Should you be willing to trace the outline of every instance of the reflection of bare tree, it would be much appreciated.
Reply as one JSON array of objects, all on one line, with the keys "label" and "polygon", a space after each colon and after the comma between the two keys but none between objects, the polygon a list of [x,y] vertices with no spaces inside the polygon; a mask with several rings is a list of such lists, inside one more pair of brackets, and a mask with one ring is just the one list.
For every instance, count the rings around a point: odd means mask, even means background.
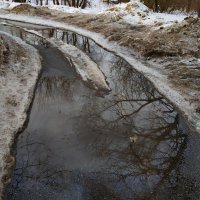
[{"label": "reflection of bare tree", "polygon": [[[115,172],[115,174],[119,176],[119,181],[122,181],[127,184],[127,187],[132,184],[129,189],[132,189],[134,193],[139,189],[133,184],[134,180],[141,182],[143,186],[150,184],[147,180],[156,176],[158,180],[157,185],[159,186],[168,176],[170,172],[174,169],[181,158],[185,145],[185,135],[179,130],[179,120],[177,116],[174,118],[174,121],[168,122],[169,119],[162,119],[162,117],[154,116],[153,120],[157,127],[148,126],[143,128],[133,123],[135,119],[127,119],[135,116],[125,116],[124,118],[114,122],[104,122],[104,119],[98,120],[94,114],[92,117],[90,112],[90,116],[84,116],[89,117],[91,128],[94,132],[98,132],[92,141],[87,142],[91,144],[89,148],[95,149],[96,153],[104,157],[107,157],[110,161],[107,163],[113,163],[108,168]],[[123,144],[117,144],[113,137],[117,138],[123,142]],[[126,123],[126,129],[123,129],[123,123]],[[142,119],[145,123],[146,120]],[[111,137],[110,134],[114,134]],[[91,140],[89,137],[88,135],[88,139]]]},{"label": "reflection of bare tree", "polygon": [[[22,189],[25,189],[22,187],[27,187],[27,190],[29,190],[30,185],[26,185],[27,183],[31,185],[31,183],[36,184],[38,183],[50,189],[55,190],[65,190],[71,192],[70,188],[72,184],[81,184],[88,188],[89,191],[84,191],[86,192],[85,196],[87,196],[86,199],[94,199],[91,197],[97,196],[99,200],[107,196],[112,200],[116,200],[121,199],[116,196],[114,191],[110,190],[104,185],[96,182],[94,177],[99,175],[99,172],[91,172],[91,175],[86,174],[66,169],[60,166],[54,166],[54,164],[50,163],[49,157],[55,153],[51,149],[46,146],[45,143],[35,141],[31,136],[30,132],[26,131],[19,137],[20,144],[18,144],[18,153],[17,164],[15,169],[13,173],[13,178],[11,183],[6,194],[5,199],[16,199],[20,198],[15,196]],[[108,174],[105,174],[105,178]],[[37,153],[40,152],[40,154]]]},{"label": "reflection of bare tree", "polygon": [[149,195],[144,197],[143,199],[148,199],[152,200],[157,199],[171,199],[172,194],[173,196],[173,198],[176,199],[185,199],[198,200],[200,197],[200,189],[198,184],[197,181],[184,177],[183,174],[182,175],[178,166],[171,174],[171,177],[166,179],[159,188],[160,189],[156,191],[156,189],[150,194]]},{"label": "reflection of bare tree", "polygon": [[44,37],[53,37],[58,40],[60,40],[68,44],[70,44],[76,46],[86,52],[90,53],[90,47],[89,40],[88,38],[77,34],[73,32],[54,29],[45,29],[47,30],[42,30],[41,32]]},{"label": "reflection of bare tree", "polygon": [[41,77],[43,78],[40,78],[37,89],[37,94],[38,98],[36,99],[40,99],[40,103],[43,104],[49,99],[56,99],[59,92],[59,96],[62,96],[66,98],[67,99],[72,99],[72,89],[71,87],[75,80],[72,80],[66,79],[65,75],[64,77],[45,76]]},{"label": "reflection of bare tree", "polygon": [[[134,184],[134,180],[140,183],[144,188],[148,188],[146,192],[150,192],[150,188],[159,186],[167,178],[169,174],[177,165],[181,158],[186,142],[186,136],[179,127],[179,118],[172,107],[152,86],[152,85],[139,74],[127,66],[127,64],[121,60],[119,60],[118,64],[114,65],[113,72],[115,75],[116,95],[106,102],[83,108],[89,113],[80,119],[79,124],[82,124],[82,130],[86,126],[90,126],[90,129],[97,134],[92,138],[88,135],[88,143],[90,143],[90,148],[99,155],[106,157],[110,160],[108,163],[113,163],[107,167],[116,174],[120,175],[119,180],[127,184],[127,187],[137,193],[137,188]],[[81,119],[89,118],[89,124],[82,123]],[[156,180],[153,185],[149,180],[155,178]],[[117,144],[116,140],[121,141],[121,143]]]},{"label": "reflection of bare tree", "polygon": [[17,165],[15,169],[14,170],[13,174],[15,178],[13,182],[11,183],[9,187],[9,191],[6,195],[5,199],[11,199],[14,195],[17,189],[18,190],[20,185],[24,180],[25,179],[38,179],[31,173],[29,173],[31,168],[32,169],[37,168],[41,168],[46,163],[47,159],[48,158],[43,158],[42,155],[38,155],[37,160],[33,160],[32,158],[32,154],[34,154],[35,149],[41,149],[41,151],[44,151],[45,150],[44,145],[43,143],[35,141],[30,141],[30,134],[31,133],[27,132],[23,135],[19,136],[22,143],[21,145],[18,145],[18,150],[19,152],[23,152],[23,156],[18,158],[17,159]]},{"label": "reflection of bare tree", "polygon": [[[113,64],[109,75],[112,82],[113,90],[113,94],[104,99],[98,99],[93,96],[86,96],[83,109],[77,114],[74,121],[73,134],[78,133],[79,142],[78,146],[83,146],[104,163],[103,170],[92,170],[85,173],[81,173],[56,164],[49,163],[49,157],[53,155],[54,151],[50,149],[43,143],[36,141],[29,137],[29,132],[25,132],[20,140],[18,150],[19,154],[18,163],[14,173],[13,181],[11,185],[13,192],[23,187],[23,184],[29,181],[37,181],[51,188],[60,188],[64,190],[70,187],[70,181],[76,180],[76,183],[89,184],[89,190],[94,190],[93,185],[100,187],[110,195],[114,199],[121,199],[117,197],[117,189],[112,185],[116,185],[125,193],[123,199],[130,199],[134,196],[140,197],[146,199],[150,199],[155,193],[167,180],[181,159],[186,143],[186,135],[181,129],[179,116],[174,110],[173,106],[168,103],[143,76],[134,71],[126,62],[119,58],[113,56]],[[73,95],[72,81],[67,80],[63,77],[45,76],[40,79],[37,92],[38,98],[44,102],[47,97],[58,99],[57,90],[63,95],[68,103]],[[86,38],[74,33],[48,29],[42,32],[50,37],[55,37],[84,50],[95,59],[99,62],[103,59],[106,52]],[[32,39],[30,36],[26,37],[21,34],[27,41]],[[38,155],[38,152],[44,152],[44,154]],[[101,182],[95,185],[96,180]],[[140,191],[141,187],[143,190],[140,195]],[[75,113],[71,113],[72,117]]]}]

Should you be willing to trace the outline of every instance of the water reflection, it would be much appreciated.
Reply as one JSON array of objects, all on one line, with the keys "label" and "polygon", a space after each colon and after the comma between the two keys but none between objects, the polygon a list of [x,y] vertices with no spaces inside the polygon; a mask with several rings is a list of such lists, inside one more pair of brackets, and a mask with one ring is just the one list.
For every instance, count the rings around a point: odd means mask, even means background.
[{"label": "water reflection", "polygon": [[[118,70],[119,74],[115,70],[115,74],[121,78],[115,80],[118,85],[118,94],[102,104],[86,105],[84,108],[87,112],[80,118],[77,123],[82,125],[81,128],[83,130],[89,127],[95,134],[92,139],[90,134],[85,134],[79,137],[89,140],[87,142],[91,151],[95,151],[96,154],[107,159],[107,170],[114,175],[117,180],[115,180],[120,188],[126,187],[126,194],[122,199],[133,199],[134,195],[138,199],[139,197],[149,193],[162,183],[168,176],[170,172],[174,169],[181,158],[186,142],[186,136],[180,128],[178,114],[173,111],[173,107],[166,102],[154,89],[150,87],[146,81],[139,79],[139,77],[133,79],[134,76],[130,76],[122,75],[123,70]],[[82,119],[88,118],[88,124]],[[143,83],[143,86],[138,84],[138,82]]]},{"label": "water reflection", "polygon": [[[76,46],[84,51],[101,67],[108,79],[113,92],[104,98],[99,98],[92,93],[90,89],[84,86],[72,71],[70,63],[66,64],[66,60],[55,53],[51,47],[41,51],[43,56],[43,73],[37,88],[36,94],[30,117],[30,121],[27,128],[19,137],[17,149],[17,163],[13,175],[11,184],[7,191],[5,198],[10,200],[41,199],[88,199],[114,199],[164,199],[162,194],[167,194],[171,198],[175,196],[165,189],[165,186],[177,188],[178,180],[181,176],[178,170],[186,147],[188,129],[181,118],[172,105],[168,103],[142,75],[138,73],[125,61],[101,48],[89,39],[77,34],[60,30],[48,29],[37,30],[46,37],[54,37],[65,42]],[[29,36],[23,31],[18,33],[21,38],[35,45],[43,44],[43,40],[34,40],[35,35]],[[52,51],[55,57],[51,60]],[[39,50],[42,45],[38,45]],[[182,188],[179,193],[183,193]]]},{"label": "water reflection", "polygon": [[[144,78],[127,67],[126,63],[121,60],[116,60],[117,65],[113,66],[109,73],[116,74],[112,79],[114,86],[113,93],[105,98],[99,98],[93,95],[81,82],[76,79],[68,79],[61,76],[56,77],[46,78],[45,70],[38,87],[28,126],[24,133],[20,137],[18,143],[17,165],[14,172],[11,186],[7,195],[6,199],[74,199],[138,199],[150,194],[165,181],[181,159],[186,141],[186,135],[180,126],[178,114],[174,111],[172,106],[166,102],[154,88]],[[63,95],[63,91],[67,91],[67,96]],[[42,105],[42,109],[37,108]],[[63,82],[65,86],[62,89]]]}]

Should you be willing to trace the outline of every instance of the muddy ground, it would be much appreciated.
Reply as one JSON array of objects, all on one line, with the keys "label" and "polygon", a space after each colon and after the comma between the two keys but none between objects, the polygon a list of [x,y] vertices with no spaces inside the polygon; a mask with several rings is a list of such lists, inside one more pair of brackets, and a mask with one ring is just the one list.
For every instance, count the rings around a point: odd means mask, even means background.
[{"label": "muddy ground", "polygon": [[31,103],[36,82],[41,67],[39,55],[37,54],[36,50],[19,40],[1,32],[0,33],[0,114],[0,157],[0,199],[2,199],[2,194],[6,185],[9,181],[10,177],[9,175],[14,164],[14,160],[12,149],[16,135],[23,127],[24,124],[27,117],[27,111]]},{"label": "muddy ground", "polygon": [[163,74],[166,74],[171,82],[172,86],[185,95],[192,104],[194,104],[196,113],[200,113],[200,43],[200,19],[189,17],[185,19],[182,23],[175,23],[169,27],[165,27],[161,24],[156,22],[154,26],[149,26],[139,25],[135,26],[125,23],[120,16],[111,14],[100,14],[96,15],[82,14],[69,14],[51,10],[44,8],[36,8],[29,5],[19,5],[9,12],[19,14],[25,14],[44,17],[50,19],[78,26],[103,35],[111,41],[115,41],[121,45],[133,49],[133,54],[137,57],[144,60],[151,65],[161,70]]}]

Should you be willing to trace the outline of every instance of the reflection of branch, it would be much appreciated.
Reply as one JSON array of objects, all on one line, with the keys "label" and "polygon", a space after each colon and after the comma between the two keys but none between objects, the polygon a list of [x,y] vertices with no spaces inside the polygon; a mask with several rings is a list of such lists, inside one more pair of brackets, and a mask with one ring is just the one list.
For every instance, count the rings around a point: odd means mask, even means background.
[{"label": "reflection of branch", "polygon": [[[131,116],[139,112],[140,111],[146,106],[154,102],[162,99],[162,96],[161,98],[157,98],[150,100],[149,100],[144,104],[142,104],[139,108],[128,114],[123,114],[118,118],[113,121],[114,122],[115,120],[115,122],[124,118],[130,117]],[[118,103],[121,102],[120,100]]]},{"label": "reflection of branch", "polygon": [[42,77],[39,82],[37,88],[37,92],[36,99],[37,99],[39,104],[42,105],[47,103],[49,101],[47,100],[57,99],[58,93],[59,91],[59,95],[64,97],[67,99],[73,99],[72,91],[71,87],[75,80],[69,80],[65,78],[67,77],[54,77],[50,76],[52,77]]},{"label": "reflection of branch", "polygon": [[164,185],[164,182],[168,179],[170,174],[172,171],[177,165],[180,161],[182,156],[183,156],[183,155],[182,151],[183,152],[185,148],[187,143],[186,144],[186,140],[185,138],[182,142],[182,143],[176,155],[176,156],[169,158],[169,162],[170,164],[168,168],[167,168],[163,174],[162,178],[161,179],[156,185],[151,193],[147,194],[144,199],[144,200],[148,199],[150,200],[155,198],[157,192],[159,191],[158,188],[160,188],[163,183]]},{"label": "reflection of branch", "polygon": [[[162,179],[178,162],[174,163],[174,159],[180,160],[179,154],[183,152],[184,148],[184,144],[186,141],[186,136],[180,131],[179,124],[179,116],[173,111],[173,107],[169,104],[164,99],[151,93],[152,96],[143,94],[142,98],[129,98],[129,96],[117,99],[111,100],[106,107],[105,107],[97,114],[95,109],[90,107],[90,109],[86,108],[83,110],[88,110],[88,116],[83,118],[89,118],[90,120],[91,129],[96,131],[103,130],[97,136],[96,140],[93,140],[94,145],[94,149],[101,151],[103,156],[108,156],[119,175],[121,173],[124,179],[129,178],[136,178],[147,177],[155,175],[159,176]],[[109,137],[110,132],[115,137],[122,133],[120,130],[120,126],[125,121],[123,120],[128,119],[130,123],[130,130],[126,137],[130,137],[132,134],[138,138],[135,143],[129,142],[128,149],[123,148],[120,146],[115,147],[116,144],[111,140],[104,139]],[[155,127],[148,126],[143,128],[134,124],[134,119],[133,114],[141,112],[141,109],[154,102],[159,102],[154,105],[154,112],[150,109],[152,117],[145,117],[145,120],[152,120]],[[112,115],[113,107],[116,107],[118,116],[117,120],[111,121],[107,121],[102,118],[104,112],[108,112],[108,115]],[[128,108],[126,107],[133,102],[133,106],[129,108],[134,110],[128,114],[124,114],[122,110]],[[136,110],[133,108],[137,105],[141,105]],[[90,114],[95,110],[94,115]],[[162,149],[162,145],[164,145],[165,149]],[[138,131],[134,132],[133,133],[133,129]],[[129,92],[124,93],[129,95]],[[127,101],[130,104],[126,104]]]},{"label": "reflection of branch", "polygon": [[116,103],[125,102],[147,102],[151,103],[155,101],[157,101],[163,99],[163,97],[158,97],[160,98],[148,99],[131,99],[117,100]]},{"label": "reflection of branch", "polygon": [[34,142],[24,145],[19,146],[18,149],[23,148],[28,146],[37,145],[46,145],[44,143],[38,142]]}]

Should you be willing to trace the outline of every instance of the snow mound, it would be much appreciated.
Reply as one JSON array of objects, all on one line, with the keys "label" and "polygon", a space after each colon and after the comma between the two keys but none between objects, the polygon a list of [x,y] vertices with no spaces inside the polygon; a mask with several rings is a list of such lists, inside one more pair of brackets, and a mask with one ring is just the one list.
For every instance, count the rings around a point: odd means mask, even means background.
[{"label": "snow mound", "polygon": [[132,0],[132,1],[128,3],[124,3],[118,4],[106,10],[107,13],[111,13],[122,14],[126,15],[129,14],[134,14],[138,12],[149,12],[149,8],[139,1],[135,0]]},{"label": "snow mound", "polygon": [[175,14],[160,13],[156,13],[151,10],[141,2],[136,0],[132,0],[131,2],[127,3],[122,3],[115,6],[106,10],[105,13],[108,13],[114,15],[116,19],[120,20],[121,19],[125,21],[125,22],[135,26],[138,25],[148,25],[153,26],[151,25],[159,26],[163,25],[164,26],[170,25],[173,23],[175,23],[183,21],[186,16],[187,18],[187,15],[179,13]]}]

